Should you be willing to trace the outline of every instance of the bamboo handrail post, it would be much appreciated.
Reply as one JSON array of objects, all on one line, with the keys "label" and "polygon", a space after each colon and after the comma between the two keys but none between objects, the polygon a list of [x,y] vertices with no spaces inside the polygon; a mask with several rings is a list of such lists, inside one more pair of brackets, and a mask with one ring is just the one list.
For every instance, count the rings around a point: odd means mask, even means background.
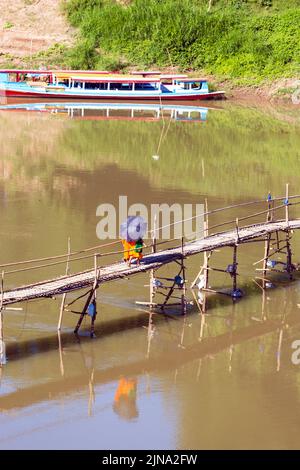
[{"label": "bamboo handrail post", "polygon": [[184,262],[184,237],[182,237],[181,240],[181,268],[183,283],[182,287],[183,291],[181,297],[181,302],[182,314],[185,315],[186,315],[187,311],[186,292],[186,279],[185,272],[186,270]]},{"label": "bamboo handrail post", "polygon": [[[193,288],[196,284],[203,272],[204,270],[204,282],[203,284],[205,289],[208,288],[209,277],[208,276],[208,270],[209,260],[211,255],[212,254],[206,251],[203,254],[203,264],[200,269],[200,270],[195,278],[191,284],[190,288]],[[208,202],[206,197],[205,200],[205,213],[204,228],[203,233],[204,231],[204,238],[208,237],[209,230],[208,221]]]},{"label": "bamboo handrail post", "polygon": [[[151,311],[153,304],[153,300],[155,295],[154,278],[154,271],[152,268],[150,271],[150,296],[149,301],[150,299],[150,304],[149,306]],[[156,230],[157,220],[157,216],[155,213],[153,223],[152,242],[152,252],[153,254],[156,253]]]},{"label": "bamboo handrail post", "polygon": [[285,215],[287,226],[288,228],[289,222],[289,185],[287,182],[286,187],[285,204]]},{"label": "bamboo handrail post", "polygon": [[[204,275],[205,275],[204,287],[205,289],[208,288],[209,278],[209,271],[207,268],[209,267],[209,263],[210,255],[212,255],[207,252],[205,252],[204,255],[204,261],[205,271]],[[208,237],[209,233],[209,228],[208,209],[208,201],[206,197],[205,202],[205,207],[207,214],[205,225],[205,237]]]}]

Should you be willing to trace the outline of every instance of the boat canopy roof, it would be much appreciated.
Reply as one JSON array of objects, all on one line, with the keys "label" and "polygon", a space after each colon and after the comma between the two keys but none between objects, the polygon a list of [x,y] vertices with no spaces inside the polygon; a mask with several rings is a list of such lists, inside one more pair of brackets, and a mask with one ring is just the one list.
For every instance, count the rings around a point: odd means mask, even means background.
[{"label": "boat canopy roof", "polygon": [[163,73],[159,71],[134,71],[130,73],[133,75],[140,75],[144,76],[153,75],[160,75]]},{"label": "boat canopy roof", "polygon": [[190,83],[206,82],[208,81],[207,79],[199,78],[185,77],[187,78],[183,78],[177,79],[177,78],[175,79],[179,82]]},{"label": "boat canopy roof", "polygon": [[42,70],[24,69],[0,69],[0,73],[13,74],[26,74],[45,75],[51,75],[53,72],[50,70]]},{"label": "boat canopy roof", "polygon": [[71,70],[68,70],[64,71],[53,71],[53,75],[59,79],[67,79],[71,78],[72,79],[76,75],[83,77],[91,77],[89,76],[95,77],[100,76],[107,75],[110,73],[107,71],[97,71]]},{"label": "boat canopy roof", "polygon": [[181,79],[187,78],[187,75],[185,74],[173,74],[175,75],[169,74],[165,74],[160,76],[160,79],[179,79],[183,78]]},{"label": "boat canopy roof", "polygon": [[73,75],[69,77],[69,78],[77,82],[88,82],[109,83],[107,82],[114,83],[155,83],[160,82],[160,78],[149,78],[133,76],[128,76],[120,75],[114,74],[116,75],[92,76]]},{"label": "boat canopy roof", "polygon": [[109,74],[109,72],[107,71],[97,71],[75,70],[50,70],[20,69],[0,69],[0,73],[15,74],[23,74],[46,75],[52,75],[61,76],[63,75],[67,77],[70,75],[78,74],[91,75],[98,75]]}]

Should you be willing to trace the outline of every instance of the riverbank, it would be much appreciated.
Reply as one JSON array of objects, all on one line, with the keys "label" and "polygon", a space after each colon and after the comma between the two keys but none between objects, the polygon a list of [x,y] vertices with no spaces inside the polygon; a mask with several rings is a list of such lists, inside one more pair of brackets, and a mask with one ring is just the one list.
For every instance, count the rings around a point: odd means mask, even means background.
[{"label": "riverbank", "polygon": [[15,0],[11,3],[6,0],[0,0],[0,8],[1,12],[0,25],[0,64],[20,66],[18,65],[24,65],[29,66],[31,61],[38,54],[46,54],[55,45],[59,45],[66,48],[74,45],[74,37],[75,29],[69,24],[65,15],[63,15],[61,8],[61,0],[53,0],[49,2],[46,0]]},{"label": "riverbank", "polygon": [[163,4],[157,0],[136,0],[117,2],[106,0],[97,3],[91,0],[55,0],[50,4],[44,0],[18,0],[11,6],[4,8],[4,0],[0,0],[4,13],[0,23],[0,33],[2,40],[0,47],[0,68],[34,68],[103,69],[121,72],[151,68],[156,68],[168,73],[182,72],[208,78],[212,88],[225,90],[227,97],[242,102],[294,104],[292,98],[299,86],[300,80],[300,0],[291,0],[288,6],[274,0],[268,2],[254,1],[250,3],[235,0],[230,3],[219,0],[212,1],[211,10],[207,12],[207,1],[164,0]]},{"label": "riverbank", "polygon": [[239,86],[239,85],[229,81],[224,82],[220,82],[216,79],[215,84],[216,82],[220,88],[223,85],[226,90],[226,97],[242,104],[249,104],[247,105],[256,104],[264,105],[270,103],[283,105],[287,107],[295,108],[299,109],[300,105],[300,79],[295,77],[296,78],[283,78],[268,82],[255,86],[247,85],[249,86]]}]

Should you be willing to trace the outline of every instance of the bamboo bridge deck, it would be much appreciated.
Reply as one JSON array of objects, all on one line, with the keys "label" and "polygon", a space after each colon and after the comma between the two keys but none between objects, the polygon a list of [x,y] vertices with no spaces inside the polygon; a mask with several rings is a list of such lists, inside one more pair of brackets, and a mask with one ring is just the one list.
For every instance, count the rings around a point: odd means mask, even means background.
[{"label": "bamboo bridge deck", "polygon": [[[293,219],[295,220],[258,223],[231,230],[210,235],[198,240],[187,243],[180,247],[162,250],[151,254],[145,255],[140,265],[132,265],[130,268],[125,262],[119,262],[99,267],[98,285],[134,275],[158,268],[172,262],[204,252],[209,252],[224,247],[230,247],[246,243],[255,240],[264,239],[270,234],[281,231],[286,232],[293,230],[300,229],[300,219]],[[21,286],[12,290],[4,290],[2,294],[2,306],[8,305],[24,301],[42,298],[49,298],[65,294],[69,292],[86,288],[93,286],[95,279],[95,270],[91,269],[73,274],[63,276],[53,279],[43,281],[33,284]]]}]

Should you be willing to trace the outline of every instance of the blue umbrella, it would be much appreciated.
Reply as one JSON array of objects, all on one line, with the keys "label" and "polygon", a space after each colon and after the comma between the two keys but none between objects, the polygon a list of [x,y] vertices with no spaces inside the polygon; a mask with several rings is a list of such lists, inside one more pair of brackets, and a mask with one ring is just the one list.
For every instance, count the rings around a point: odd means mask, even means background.
[{"label": "blue umbrella", "polygon": [[120,227],[120,235],[121,239],[124,239],[128,241],[135,241],[141,238],[143,238],[147,230],[147,224],[141,216],[129,216],[126,221],[121,224]]}]

